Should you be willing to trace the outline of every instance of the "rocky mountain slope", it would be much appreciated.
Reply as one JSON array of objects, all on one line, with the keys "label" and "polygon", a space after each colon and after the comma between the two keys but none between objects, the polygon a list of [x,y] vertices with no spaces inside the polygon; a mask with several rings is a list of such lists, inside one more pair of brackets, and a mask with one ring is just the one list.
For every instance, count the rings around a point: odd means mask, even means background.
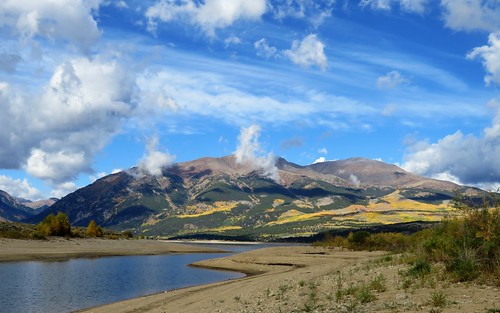
[{"label": "rocky mountain slope", "polygon": [[5,191],[0,190],[0,221],[19,221],[33,216],[35,211],[21,204],[17,199],[13,197]]},{"label": "rocky mountain slope", "polygon": [[456,191],[480,195],[480,190],[456,185],[452,183],[421,177],[407,172],[397,166],[366,159],[352,159],[301,166],[280,158],[276,162],[280,181],[274,181],[265,177],[251,163],[239,164],[233,156],[219,158],[205,158],[177,164],[167,169],[159,176],[151,176],[136,168],[107,176],[59,200],[46,211],[30,220],[35,223],[49,213],[66,212],[74,225],[86,226],[92,219],[102,226],[120,229],[133,229],[137,234],[170,236],[200,234],[215,234],[227,236],[248,236],[254,238],[261,238],[311,235],[324,230],[415,221],[437,221],[450,212],[448,204]]}]

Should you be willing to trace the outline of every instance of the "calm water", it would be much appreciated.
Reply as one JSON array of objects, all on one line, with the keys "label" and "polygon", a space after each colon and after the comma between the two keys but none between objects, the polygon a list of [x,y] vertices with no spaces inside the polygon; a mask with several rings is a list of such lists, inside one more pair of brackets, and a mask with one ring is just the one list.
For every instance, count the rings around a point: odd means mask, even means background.
[{"label": "calm water", "polygon": [[[239,273],[208,270],[189,267],[187,265],[196,261],[224,256],[229,254],[186,254],[182,255],[132,256],[99,258],[93,259],[73,259],[61,262],[22,262],[0,263],[0,312],[23,313],[49,313],[68,312],[89,307],[118,301],[177,288],[225,280],[245,276]],[[225,245],[212,247],[236,252],[240,252],[262,247],[261,245],[245,245],[241,246]]]}]

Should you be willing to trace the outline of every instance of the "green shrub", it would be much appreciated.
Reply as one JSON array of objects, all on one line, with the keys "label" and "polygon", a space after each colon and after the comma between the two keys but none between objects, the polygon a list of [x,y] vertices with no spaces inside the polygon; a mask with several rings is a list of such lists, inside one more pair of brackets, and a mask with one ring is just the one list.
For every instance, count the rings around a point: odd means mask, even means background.
[{"label": "green shrub", "polygon": [[408,270],[408,274],[412,276],[423,276],[429,274],[431,271],[431,264],[426,260],[422,260],[420,259],[415,262],[415,264]]}]

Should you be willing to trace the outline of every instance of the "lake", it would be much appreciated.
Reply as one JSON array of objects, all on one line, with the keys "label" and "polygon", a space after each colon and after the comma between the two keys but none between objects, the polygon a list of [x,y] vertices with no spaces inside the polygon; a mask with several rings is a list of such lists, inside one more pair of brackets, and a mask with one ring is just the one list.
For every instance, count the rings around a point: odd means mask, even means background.
[{"label": "lake", "polygon": [[[212,254],[202,253],[200,254],[176,254],[149,256],[128,256],[87,259],[72,259],[60,262],[34,261],[0,263],[0,312],[21,313],[60,313],[73,311],[173,289],[243,277],[241,273],[210,270],[188,267],[187,265],[196,261],[225,256],[230,254]],[[211,247],[237,252],[241,252],[263,247],[265,245],[211,245]]]}]

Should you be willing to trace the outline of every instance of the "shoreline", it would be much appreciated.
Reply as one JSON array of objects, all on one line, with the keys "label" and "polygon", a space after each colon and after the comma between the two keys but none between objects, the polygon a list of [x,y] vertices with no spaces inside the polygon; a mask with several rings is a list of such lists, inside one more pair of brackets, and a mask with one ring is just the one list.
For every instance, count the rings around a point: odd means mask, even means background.
[{"label": "shoreline", "polygon": [[125,239],[114,240],[106,239],[74,239],[52,238],[48,240],[0,239],[0,262],[43,261],[61,261],[76,258],[91,258],[121,256],[150,255],[197,253],[226,253],[229,251],[202,246],[153,240]]},{"label": "shoreline", "polygon": [[[445,313],[464,312],[484,312],[486,307],[496,309],[500,300],[500,288],[482,285],[453,283],[437,277],[431,277],[426,280],[414,279],[410,288],[403,287],[406,283],[404,274],[409,266],[399,259],[384,252],[351,251],[308,246],[287,246],[258,249],[221,258],[196,262],[190,265],[209,269],[226,270],[248,273],[246,277],[172,290],[76,311],[78,313],[130,313],[134,312],[155,313],[241,312],[246,313],[303,312],[331,313],[337,312],[375,312],[414,312],[433,311]],[[357,293],[363,290],[370,290],[371,299],[359,300]],[[445,298],[439,307],[433,306],[432,297],[437,294]],[[380,284],[377,290],[366,289],[371,287],[376,281]]]},{"label": "shoreline", "polygon": [[[363,260],[369,260],[381,257],[386,252],[366,252],[334,251],[320,247],[305,246],[281,247],[264,248],[236,254],[226,257],[200,261],[190,264],[190,266],[214,270],[234,271],[246,274],[247,276],[235,279],[165,291],[163,292],[76,311],[73,313],[90,313],[141,312],[233,312],[233,308],[225,308],[220,310],[221,304],[226,303],[228,299],[236,299],[245,294],[253,294],[263,291],[263,286],[285,279],[289,279],[297,275],[308,275],[312,273],[322,275],[333,266],[345,266]],[[224,296],[225,299],[217,300],[218,296]]]}]

